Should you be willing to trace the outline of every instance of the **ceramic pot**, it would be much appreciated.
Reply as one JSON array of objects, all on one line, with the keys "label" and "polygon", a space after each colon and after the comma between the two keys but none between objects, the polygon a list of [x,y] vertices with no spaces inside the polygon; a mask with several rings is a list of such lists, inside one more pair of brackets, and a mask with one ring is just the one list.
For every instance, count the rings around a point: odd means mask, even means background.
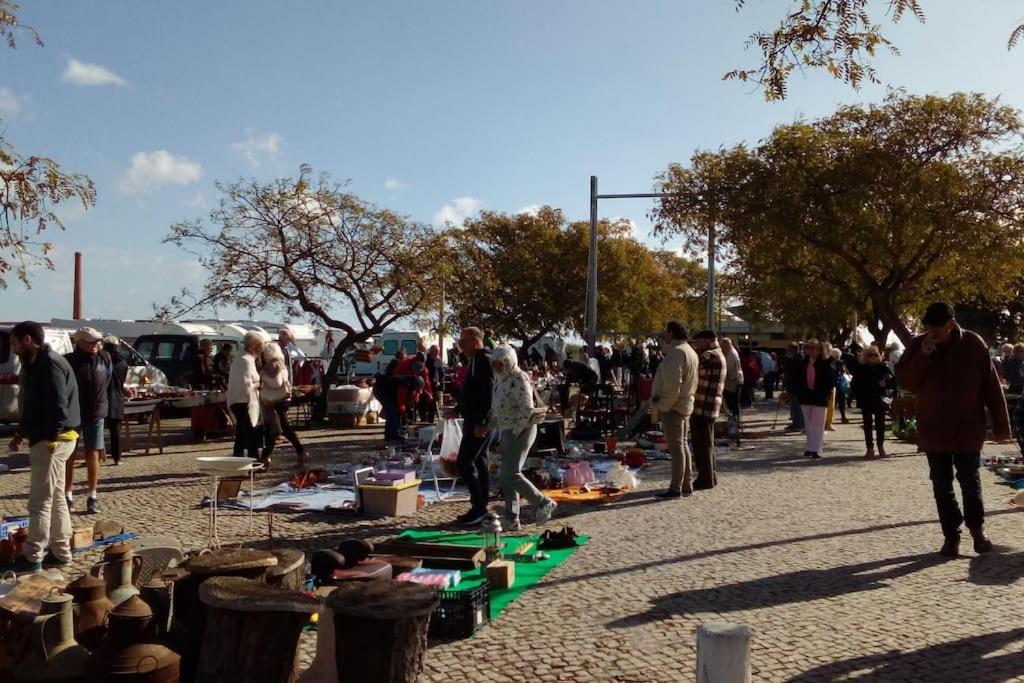
[{"label": "ceramic pot", "polygon": [[75,602],[76,626],[76,635],[79,642],[88,649],[93,650],[100,645],[106,634],[106,627],[108,615],[115,605],[107,596],[105,582],[100,578],[90,575],[84,575],[68,585],[67,590],[74,598]]},{"label": "ceramic pot", "polygon": [[105,581],[107,597],[112,601],[115,606],[120,604],[131,597],[139,595],[139,590],[133,585],[133,572],[137,572],[141,568],[142,558],[133,556],[131,547],[123,543],[116,543],[106,549],[103,556],[103,561],[93,566],[91,571],[92,575],[101,578]]},{"label": "ceramic pot", "polygon": [[153,614],[149,606],[138,596],[131,596],[110,612],[108,638],[97,650],[89,662],[88,669],[91,679],[99,681],[123,681],[143,683],[178,683],[180,679],[180,656],[164,646],[149,641]]},{"label": "ceramic pot", "polygon": [[89,651],[75,641],[73,630],[72,596],[65,593],[42,597],[40,615],[33,620],[30,643],[31,647],[29,655],[15,669],[14,680],[19,682],[54,681],[79,681],[83,675],[89,655]]}]

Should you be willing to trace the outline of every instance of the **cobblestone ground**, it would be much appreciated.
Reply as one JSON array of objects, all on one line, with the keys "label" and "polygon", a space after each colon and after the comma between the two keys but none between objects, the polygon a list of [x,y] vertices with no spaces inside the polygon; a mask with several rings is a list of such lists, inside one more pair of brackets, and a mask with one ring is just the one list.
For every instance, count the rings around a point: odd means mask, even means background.
[{"label": "cobblestone ground", "polygon": [[[702,622],[726,620],[752,628],[754,678],[758,681],[1024,681],[1024,516],[1008,508],[1009,491],[982,472],[990,535],[998,546],[990,556],[975,557],[966,538],[961,560],[940,562],[935,555],[941,542],[924,461],[910,445],[891,444],[891,459],[864,462],[859,426],[850,424],[827,435],[825,457],[816,463],[802,459],[802,437],[775,433],[719,456],[720,487],[682,500],[655,503],[650,495],[665,486],[667,463],[657,463],[644,474],[643,488],[613,506],[559,510],[551,526],[566,522],[593,539],[473,639],[434,646],[429,652],[424,681],[687,681],[695,678],[695,631]],[[184,421],[167,421],[170,444],[163,455],[129,457],[121,467],[103,467],[100,516],[123,521],[133,531],[176,535],[188,548],[206,545],[207,517],[196,505],[209,486],[194,469],[194,455],[226,453],[226,441],[194,446],[184,444]],[[413,518],[361,521],[309,513],[274,515],[275,542],[307,549],[331,546],[344,536],[383,537],[407,527],[445,524],[465,508],[462,503],[429,506]],[[344,460],[367,454],[380,429],[301,431],[317,459]],[[12,458],[13,472],[0,476],[0,513],[23,512],[28,483],[23,459]],[[267,544],[267,517],[261,514],[251,537],[245,513],[229,512],[222,516],[221,540]],[[280,482],[293,457],[290,448],[282,448],[273,473],[260,478],[265,485]],[[768,431],[775,411],[766,404],[746,422],[750,431]],[[67,573],[71,579],[98,559],[98,551],[80,555]],[[313,634],[303,635],[301,660],[307,666],[316,644]],[[79,469],[76,506],[84,506],[83,471]],[[1010,452],[1010,446],[988,446],[985,453]]]}]

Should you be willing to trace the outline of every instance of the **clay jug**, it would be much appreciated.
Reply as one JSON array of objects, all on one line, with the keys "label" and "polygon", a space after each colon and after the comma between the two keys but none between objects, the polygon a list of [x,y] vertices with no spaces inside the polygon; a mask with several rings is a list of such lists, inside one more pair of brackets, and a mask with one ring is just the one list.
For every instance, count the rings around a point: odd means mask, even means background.
[{"label": "clay jug", "polygon": [[30,643],[31,653],[15,668],[15,680],[20,682],[51,681],[77,681],[81,679],[90,653],[75,641],[73,631],[72,596],[68,594],[56,594],[42,598],[40,615],[33,620]]},{"label": "clay jug", "polygon": [[91,575],[84,575],[67,586],[67,592],[73,596],[75,601],[76,629],[76,635],[79,642],[90,650],[94,650],[102,641],[106,634],[106,618],[115,605],[107,596],[105,582],[101,579]]},{"label": "clay jug", "polygon": [[139,596],[131,596],[111,611],[109,618],[109,636],[89,660],[88,670],[91,681],[123,681],[143,683],[178,683],[180,679],[180,656],[164,646],[153,642],[151,636],[153,612]]},{"label": "clay jug", "polygon": [[120,604],[132,596],[138,596],[139,591],[133,584],[133,572],[137,572],[141,566],[142,558],[133,556],[132,547],[124,543],[116,543],[108,547],[104,552],[103,561],[93,566],[91,571],[92,575],[105,580],[107,596],[115,606]]}]

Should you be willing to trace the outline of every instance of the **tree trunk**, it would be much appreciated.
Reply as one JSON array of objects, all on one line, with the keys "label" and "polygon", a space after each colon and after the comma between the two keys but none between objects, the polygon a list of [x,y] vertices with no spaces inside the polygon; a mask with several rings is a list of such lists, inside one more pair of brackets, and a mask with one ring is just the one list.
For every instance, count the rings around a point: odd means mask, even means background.
[{"label": "tree trunk", "polygon": [[290,589],[272,586],[248,579],[232,577],[215,577],[204,583],[200,590],[200,596],[207,609],[207,622],[200,654],[198,682],[215,681],[222,683],[248,683],[256,680],[271,683],[290,683],[296,679],[296,653],[301,630],[319,606],[319,600]]},{"label": "tree trunk", "polygon": [[879,342],[882,347],[887,343],[888,331],[893,331],[904,345],[908,347],[914,336],[905,323],[903,319],[893,305],[890,292],[877,290],[872,292],[870,296],[872,307],[872,317],[877,318],[880,324],[886,328],[886,337]]},{"label": "tree trunk", "polygon": [[440,599],[432,588],[416,584],[386,581],[354,582],[340,586],[327,598],[328,606],[334,613],[337,674],[341,682],[415,683],[422,672],[427,649],[427,629],[429,620]]}]

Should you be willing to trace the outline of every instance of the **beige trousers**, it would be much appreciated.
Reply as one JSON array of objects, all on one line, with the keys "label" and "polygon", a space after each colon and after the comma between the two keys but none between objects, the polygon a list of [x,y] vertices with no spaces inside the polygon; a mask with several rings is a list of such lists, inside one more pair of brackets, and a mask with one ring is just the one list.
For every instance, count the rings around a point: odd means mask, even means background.
[{"label": "beige trousers", "polygon": [[688,442],[688,417],[673,411],[661,413],[660,420],[666,439],[669,452],[671,456],[672,471],[669,489],[674,492],[692,492],[692,460],[690,448]]},{"label": "beige trousers", "polygon": [[65,466],[76,445],[74,441],[58,442],[55,451],[51,454],[45,440],[33,445],[30,450],[30,461],[31,469],[28,508],[30,517],[28,535],[24,545],[24,557],[31,562],[42,562],[48,547],[55,558],[62,561],[71,560],[71,549],[72,523],[65,496]]}]

